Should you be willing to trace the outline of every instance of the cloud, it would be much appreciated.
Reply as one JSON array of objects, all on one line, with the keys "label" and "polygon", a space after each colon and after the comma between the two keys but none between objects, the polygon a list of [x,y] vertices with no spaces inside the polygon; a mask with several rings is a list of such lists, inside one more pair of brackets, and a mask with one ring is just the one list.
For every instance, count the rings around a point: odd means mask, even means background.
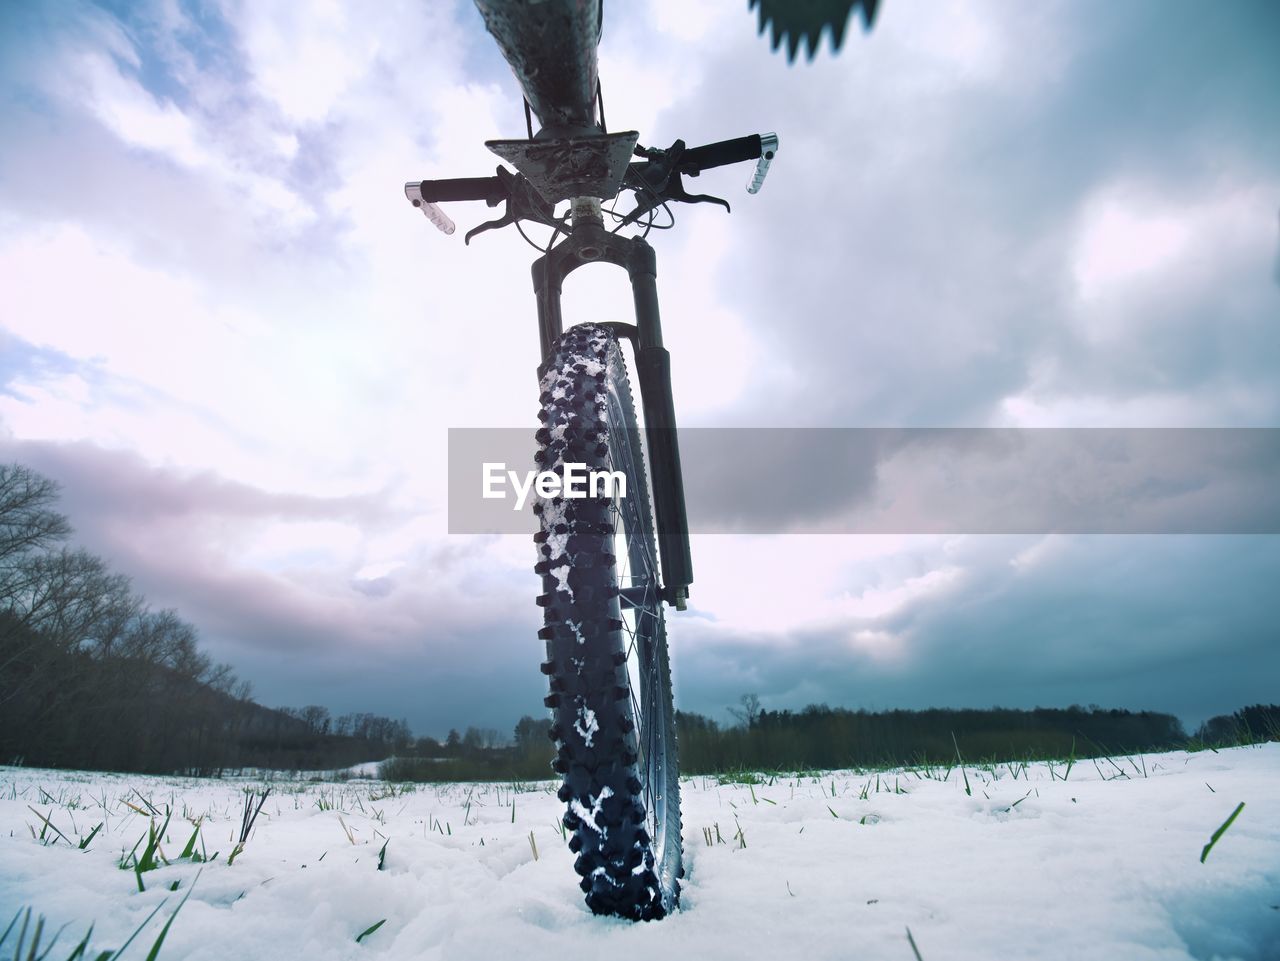
[{"label": "cloud", "polygon": [[[422,665],[422,683],[442,674],[479,674],[520,660],[517,654],[533,631],[538,609],[533,605],[532,548],[524,538],[518,546],[495,539],[472,538],[450,543],[411,532],[419,520],[394,504],[388,492],[336,497],[277,493],[230,481],[208,471],[196,474],[151,466],[135,454],[90,445],[8,440],[0,442],[0,460],[20,462],[60,482],[63,490],[60,507],[72,520],[75,541],[102,555],[156,607],[173,607],[198,626],[210,653],[252,679],[267,703],[281,703],[303,689],[295,674],[329,687],[346,677],[355,690],[374,690],[388,669]],[[369,569],[395,567],[395,577],[365,578]],[[409,549],[400,550],[405,529],[410,529]]]},{"label": "cloud", "polygon": [[[1275,538],[1159,537],[1054,538],[1051,550],[1041,540],[1020,538],[916,539],[914,550],[923,564],[947,564],[951,572],[939,583],[908,576],[886,592],[896,602],[849,608],[844,619],[822,624],[801,616],[792,628],[776,623],[766,631],[672,616],[680,702],[715,715],[745,692],[756,692],[768,708],[795,707],[811,702],[872,709],[938,706],[1025,707],[1096,703],[1172,712],[1192,727],[1205,717],[1272,698],[1267,680],[1280,668],[1280,654],[1265,595],[1256,586],[1280,571],[1280,549]],[[786,579],[775,584],[766,566],[757,585],[783,612],[793,604]],[[806,538],[773,538],[773,551],[784,557],[804,554]],[[1038,553],[1035,563],[1010,571],[1007,558]],[[803,589],[794,609],[805,610]]]},{"label": "cloud", "polygon": [[1275,267],[1273,273],[1273,277],[1279,286],[1280,284],[1280,246],[1278,246],[1278,250],[1275,261]]},{"label": "cloud", "polygon": [[[1006,422],[1008,397],[1079,413],[1088,399],[1148,412],[1147,425],[1272,423],[1280,406],[1270,378],[1248,356],[1278,356],[1271,291],[1261,290],[1263,241],[1280,187],[1268,162],[1276,109],[1255,84],[1277,70],[1251,33],[1274,15],[1254,6],[1216,21],[1202,36],[1150,5],[985,12],[972,54],[950,36],[947,17],[904,3],[874,33],[812,68],[781,70],[728,43],[706,52],[719,84],[682,103],[680,130],[729,131],[776,125],[782,138],[779,158],[760,196],[742,199],[717,276],[729,307],[750,320],[745,336],[762,344],[756,389],[735,415],[743,424],[974,425]],[[1151,272],[1126,303],[1083,309],[1076,302],[1074,224],[1126,184],[1137,184],[1148,208],[1125,215],[1179,224],[1186,237],[1178,260]],[[1093,325],[1111,330],[1112,344],[1092,346],[1079,333]],[[1228,49],[1232,66],[1219,73],[1209,53]],[[1134,401],[1163,396],[1164,410]],[[678,329],[667,338],[679,360]]]}]

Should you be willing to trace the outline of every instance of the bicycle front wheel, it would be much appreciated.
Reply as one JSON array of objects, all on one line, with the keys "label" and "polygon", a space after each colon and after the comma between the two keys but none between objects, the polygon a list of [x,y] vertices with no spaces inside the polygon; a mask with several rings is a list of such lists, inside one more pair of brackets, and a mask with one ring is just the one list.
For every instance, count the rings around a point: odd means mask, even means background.
[{"label": "bicycle front wheel", "polygon": [[616,339],[606,327],[587,324],[567,331],[542,369],[538,466],[564,478],[566,465],[576,465],[584,495],[541,498],[534,507],[540,518],[537,571],[543,582],[544,628],[547,656],[542,668],[550,678],[551,733],[558,747],[553,767],[564,779],[558,795],[568,806],[563,819],[588,907],[594,912],[639,920],[659,919],[677,906],[682,847],[674,716],[656,544],[642,450],[624,359]]}]

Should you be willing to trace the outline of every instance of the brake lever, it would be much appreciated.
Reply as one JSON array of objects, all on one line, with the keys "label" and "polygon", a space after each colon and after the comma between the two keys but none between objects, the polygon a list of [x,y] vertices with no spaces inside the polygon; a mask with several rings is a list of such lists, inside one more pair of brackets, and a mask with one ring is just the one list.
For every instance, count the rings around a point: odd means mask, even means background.
[{"label": "brake lever", "polygon": [[713,203],[723,206],[727,212],[732,212],[729,202],[721,198],[705,194],[691,195],[685,190],[681,173],[675,173],[674,178],[670,180],[664,193],[666,199],[687,203]]},{"label": "brake lever", "polygon": [[731,213],[730,203],[722,198],[704,194],[692,195],[685,190],[681,174],[677,172],[672,174],[661,189],[647,188],[643,194],[636,192],[637,206],[620,221],[619,228],[624,227],[636,221],[652,210],[669,202],[700,203],[712,203],[720,205]]},{"label": "brake lever", "polygon": [[[554,227],[567,234],[570,230],[563,221],[554,217],[554,206],[543,199],[523,175],[509,171],[500,165],[495,171],[506,193],[504,213],[500,218],[486,222],[468,231],[464,237],[464,244],[469,245],[471,239],[481,233],[513,224],[520,220],[530,220]],[[497,200],[488,204],[496,207]]]},{"label": "brake lever", "polygon": [[667,150],[636,148],[636,153],[649,161],[644,166],[635,170],[634,178],[629,171],[625,185],[636,192],[637,207],[625,216],[618,227],[625,226],[636,221],[650,211],[668,202],[701,203],[716,203],[731,212],[730,204],[724,199],[704,194],[692,195],[686,191],[679,168],[685,148],[685,141],[677,139]]}]

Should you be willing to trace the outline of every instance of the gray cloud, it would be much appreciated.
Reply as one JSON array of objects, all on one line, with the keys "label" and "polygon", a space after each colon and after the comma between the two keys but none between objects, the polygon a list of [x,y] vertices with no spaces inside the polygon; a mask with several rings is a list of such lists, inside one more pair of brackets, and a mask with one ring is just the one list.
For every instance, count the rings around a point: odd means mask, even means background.
[{"label": "gray cloud", "polygon": [[53,442],[0,440],[0,456],[21,462],[60,481],[64,485],[63,505],[68,512],[87,518],[161,522],[177,517],[239,518],[346,519],[369,525],[387,524],[400,515],[375,496],[323,497],[269,492],[220,477],[212,471],[192,473],[150,466],[142,457],[129,451],[111,450],[86,442],[63,444]]},{"label": "gray cloud", "polygon": [[1279,286],[1280,284],[1280,242],[1277,243],[1277,253],[1275,259],[1275,264],[1273,272],[1273,278]]},{"label": "gray cloud", "polygon": [[209,635],[226,638],[229,648],[215,653],[224,659],[240,647],[265,643],[283,650],[301,651],[313,646],[342,646],[350,626],[333,622],[331,612],[317,607],[310,598],[269,573],[243,569],[210,542],[271,520],[313,521],[344,520],[374,528],[394,522],[398,515],[375,496],[328,498],[267,492],[205,472],[196,475],[152,466],[132,452],[108,450],[86,442],[70,443],[0,440],[0,458],[18,462],[56,480],[63,489],[59,507],[73,521],[74,539],[121,569],[155,605],[176,607]]},{"label": "gray cloud", "polygon": [[[406,720],[417,733],[443,737],[450,727],[483,726],[509,733],[522,714],[541,714],[546,678],[536,670],[541,654],[535,637],[538,610],[530,603],[526,621],[514,620],[500,630],[489,624],[477,630],[424,638],[388,656],[354,646],[345,652],[291,654],[267,647],[241,652],[235,665],[241,674],[253,680],[259,701],[275,705],[323,704],[336,714],[362,710]],[[465,652],[465,657],[451,656],[449,651]]]},{"label": "gray cloud", "polygon": [[419,730],[440,732],[452,724],[483,723],[502,727],[538,707],[543,679],[535,670],[539,657],[535,635],[540,610],[531,603],[536,579],[528,572],[513,572],[486,556],[493,539],[475,538],[424,546],[395,574],[361,581],[340,568],[317,566],[293,572],[247,568],[217,542],[236,542],[268,521],[346,521],[369,533],[391,528],[412,516],[390,505],[383,494],[320,497],[265,491],[206,472],[197,474],[153,467],[131,452],[110,450],[86,443],[65,444],[0,439],[0,460],[22,463],[58,481],[62,487],[60,507],[73,522],[73,540],[104,557],[155,606],[173,607],[198,627],[211,656],[231,662],[241,676],[253,681],[259,699],[267,704],[326,703],[336,710],[368,710],[408,718]]},{"label": "gray cloud", "polygon": [[[1029,386],[1047,362],[1058,368],[1048,387],[1058,397],[1100,394],[1116,401],[1154,391],[1194,393],[1207,423],[1269,423],[1280,409],[1268,372],[1280,358],[1273,291],[1264,289],[1265,250],[1197,250],[1212,284],[1167,276],[1163,295],[1131,306],[1116,341],[1093,346],[1075,330],[1071,270],[1073,225],[1090,193],[1118,178],[1139,180],[1168,202],[1185,202],[1230,185],[1274,178],[1280,69],[1261,37],[1275,31],[1276,10],[1265,3],[1241,4],[1206,19],[1151,3],[991,9],[975,13],[1009,44],[1007,73],[922,80],[911,72],[930,69],[898,48],[911,33],[928,29],[922,13],[904,5],[835,61],[781,72],[757,61],[761,52],[741,42],[714,51],[700,92],[665,121],[695,139],[777,125],[783,146],[764,191],[735,210],[720,285],[777,366],[795,375],[750,399],[737,413],[739,424],[984,425],[997,415],[1002,399]],[[1244,384],[1259,393],[1255,408],[1241,415],[1227,398]],[[1046,65],[1039,81],[1026,76],[1038,62]],[[1270,218],[1275,199],[1257,214]]]},{"label": "gray cloud", "polygon": [[[870,709],[1003,706],[1024,708],[1088,703],[1172,712],[1193,727],[1208,716],[1275,699],[1273,678],[1280,674],[1280,646],[1268,584],[1280,573],[1280,541],[1273,537],[1158,537],[1061,538],[1047,559],[1023,572],[1011,571],[1007,558],[1029,543],[1025,539],[979,538],[967,543],[963,578],[950,590],[919,599],[879,621],[850,622],[835,629],[801,631],[770,643],[674,617],[680,702],[687,708],[718,716],[743,693],[756,692],[768,708],[795,708],[811,702]],[[892,632],[906,638],[902,658],[877,658],[855,643],[852,635],[863,626]]]},{"label": "gray cloud", "polygon": [[[742,692],[757,691],[769,707],[800,707],[811,701],[884,710],[890,707],[1100,704],[1171,711],[1193,725],[1213,713],[1272,698],[1269,685],[1280,656],[1267,585],[1280,573],[1280,541],[1273,537],[1160,537],[1054,538],[1043,558],[1009,563],[1037,542],[999,537],[967,539],[948,558],[960,579],[945,590],[914,598],[881,616],[845,618],[836,626],[743,634],[706,616],[671,616],[671,631],[681,707],[720,717]],[[205,543],[205,524],[252,525],[265,518],[348,519],[370,526],[393,523],[399,515],[374,496],[326,498],[274,494],[217,478],[152,468],[133,454],[79,444],[9,441],[0,446],[0,459],[21,461],[59,480],[79,540],[129,574],[154,603],[175,606],[198,625],[212,653],[253,681],[266,704],[323,702],[336,711],[373,710],[406,718],[421,731],[441,734],[449,725],[474,723],[506,729],[522,713],[536,713],[541,692],[532,576],[499,570],[488,584],[476,580],[476,563],[485,564],[485,538],[470,538],[427,550],[399,571],[357,586],[337,572],[311,571],[314,593],[302,594],[266,572],[239,569]],[[901,638],[901,653],[890,656],[856,640],[861,630]],[[355,608],[317,603],[324,594],[359,596]],[[769,590],[769,571],[757,571],[759,590]],[[792,554],[786,539],[779,541],[779,564]]]}]

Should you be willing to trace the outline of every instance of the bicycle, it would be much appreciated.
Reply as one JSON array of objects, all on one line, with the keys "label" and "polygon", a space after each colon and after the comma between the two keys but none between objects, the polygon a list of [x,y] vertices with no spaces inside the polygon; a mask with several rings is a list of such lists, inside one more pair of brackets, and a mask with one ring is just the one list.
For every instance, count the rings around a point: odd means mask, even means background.
[{"label": "bicycle", "polygon": [[[513,225],[541,254],[532,265],[541,345],[539,427],[535,463],[563,477],[566,464],[621,474],[628,494],[582,498],[542,497],[533,506],[540,519],[535,571],[542,579],[544,663],[557,755],[551,767],[563,778],[558,796],[567,807],[563,822],[590,910],[643,921],[661,918],[678,907],[682,849],[674,713],[663,607],[685,610],[693,577],[668,355],[663,345],[656,284],[656,257],[646,235],[674,224],[673,202],[730,204],[720,198],[686,193],[683,178],[715,167],[757,160],[748,191],[758,192],[779,145],[775,134],[753,135],[689,149],[680,139],[666,149],[641,148],[636,131],[607,132],[596,58],[603,6],[567,0],[475,0],[523,90],[528,139],[485,142],[516,171],[499,166],[494,177],[427,180],[405,184],[406,197],[446,234],[455,230],[439,203],[467,200],[506,205],[503,216],[468,231],[466,241],[487,230]],[[564,331],[560,300],[563,279],[576,268],[600,261],[626,269],[634,295],[635,323],[584,323]],[[620,339],[632,344],[646,428],[641,442]],[[541,248],[525,234],[521,220],[552,227],[551,241]],[[632,191],[637,206],[624,215],[601,204]],[[671,223],[656,224],[657,211],[664,209]],[[640,235],[621,236],[629,226]]]}]

